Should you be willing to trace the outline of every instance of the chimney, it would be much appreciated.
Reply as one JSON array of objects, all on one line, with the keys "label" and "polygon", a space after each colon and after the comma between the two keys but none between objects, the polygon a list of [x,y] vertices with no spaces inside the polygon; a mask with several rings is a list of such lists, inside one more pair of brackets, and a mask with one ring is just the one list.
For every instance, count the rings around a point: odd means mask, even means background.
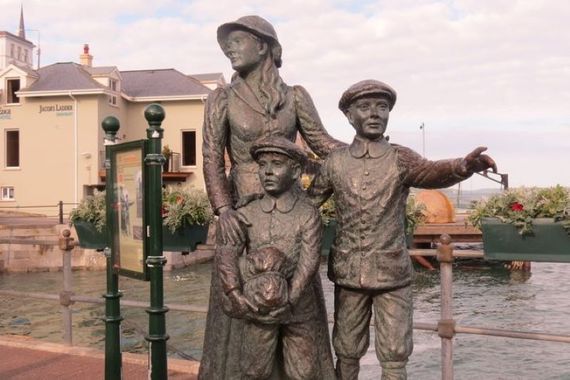
[{"label": "chimney", "polygon": [[91,67],[92,67],[92,64],[93,56],[89,54],[89,46],[88,44],[84,44],[83,50],[83,54],[80,55],[80,64],[84,66]]}]

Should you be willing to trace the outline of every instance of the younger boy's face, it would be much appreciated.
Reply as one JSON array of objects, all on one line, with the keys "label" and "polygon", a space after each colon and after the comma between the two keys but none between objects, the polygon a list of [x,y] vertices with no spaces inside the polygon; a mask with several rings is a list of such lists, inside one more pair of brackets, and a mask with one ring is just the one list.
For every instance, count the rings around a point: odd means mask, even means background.
[{"label": "younger boy's face", "polygon": [[300,175],[300,167],[294,160],[283,154],[271,152],[268,152],[259,154],[257,161],[259,168],[258,174],[262,186],[268,194],[276,196],[283,193],[291,188]]},{"label": "younger boy's face", "polygon": [[357,98],[350,106],[346,113],[348,120],[355,129],[357,134],[362,137],[373,140],[383,136],[386,130],[389,117],[389,102],[385,97],[373,96]]}]

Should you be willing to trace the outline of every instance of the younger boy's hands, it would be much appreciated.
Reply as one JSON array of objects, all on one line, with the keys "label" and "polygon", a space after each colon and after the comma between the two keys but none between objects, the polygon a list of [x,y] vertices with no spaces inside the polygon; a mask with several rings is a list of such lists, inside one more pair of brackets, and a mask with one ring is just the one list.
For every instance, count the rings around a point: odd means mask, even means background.
[{"label": "younger boy's hands", "polygon": [[272,310],[266,314],[255,313],[249,315],[249,319],[250,319],[259,323],[266,324],[278,324],[282,323],[286,321],[290,318],[291,314],[291,308],[289,304],[285,304],[285,305],[278,308]]},{"label": "younger boy's hands", "polygon": [[228,295],[232,303],[233,311],[237,314],[242,315],[246,315],[249,311],[257,313],[259,309],[255,305],[246,298],[239,289],[233,289]]},{"label": "younger boy's hands", "polygon": [[291,314],[291,308],[289,303],[286,303],[286,304],[273,310],[269,312],[269,316],[279,321],[280,320],[287,317]]}]

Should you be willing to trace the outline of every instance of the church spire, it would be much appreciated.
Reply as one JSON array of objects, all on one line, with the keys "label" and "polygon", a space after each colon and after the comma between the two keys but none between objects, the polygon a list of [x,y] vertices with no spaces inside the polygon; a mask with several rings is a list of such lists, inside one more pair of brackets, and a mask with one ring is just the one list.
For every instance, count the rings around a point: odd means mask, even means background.
[{"label": "church spire", "polygon": [[21,4],[21,8],[20,21],[18,31],[18,36],[21,38],[25,40],[26,39],[24,22],[23,5],[24,4]]}]

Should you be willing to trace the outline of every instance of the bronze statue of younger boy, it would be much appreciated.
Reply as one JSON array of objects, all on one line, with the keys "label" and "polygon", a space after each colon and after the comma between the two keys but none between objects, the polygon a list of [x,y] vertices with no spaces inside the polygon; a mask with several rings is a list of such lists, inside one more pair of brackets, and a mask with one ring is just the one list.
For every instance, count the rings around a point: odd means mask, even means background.
[{"label": "bronze statue of younger boy", "polygon": [[304,151],[284,137],[273,136],[258,141],[251,147],[251,154],[259,166],[259,179],[264,191],[260,198],[252,201],[237,210],[249,223],[246,229],[245,239],[237,244],[218,242],[216,250],[216,265],[221,283],[224,312],[234,318],[245,319],[241,349],[236,352],[239,356],[241,379],[334,379],[334,372],[321,285],[317,275],[320,259],[322,226],[319,212],[296,187],[306,158]]},{"label": "bronze statue of younger boy", "polygon": [[405,147],[389,143],[384,135],[390,113],[396,101],[396,92],[387,84],[374,80],[365,80],[355,84],[344,92],[339,102],[339,107],[357,133],[351,145],[332,152],[327,158],[308,191],[319,205],[334,193],[337,223],[337,235],[329,257],[329,277],[335,284],[335,319],[333,331],[333,344],[337,357],[336,374],[340,380],[357,380],[359,371],[359,360],[365,354],[369,344],[369,323],[374,309],[375,343],[377,356],[382,365],[382,380],[406,380],[406,363],[412,351],[412,319],[413,311],[411,286],[413,269],[406,247],[404,227],[406,202],[410,187],[437,188],[450,186],[469,177],[475,172],[492,168],[496,171],[495,163],[489,156],[480,154],[487,148],[479,147],[465,157],[451,160],[429,161]]}]

